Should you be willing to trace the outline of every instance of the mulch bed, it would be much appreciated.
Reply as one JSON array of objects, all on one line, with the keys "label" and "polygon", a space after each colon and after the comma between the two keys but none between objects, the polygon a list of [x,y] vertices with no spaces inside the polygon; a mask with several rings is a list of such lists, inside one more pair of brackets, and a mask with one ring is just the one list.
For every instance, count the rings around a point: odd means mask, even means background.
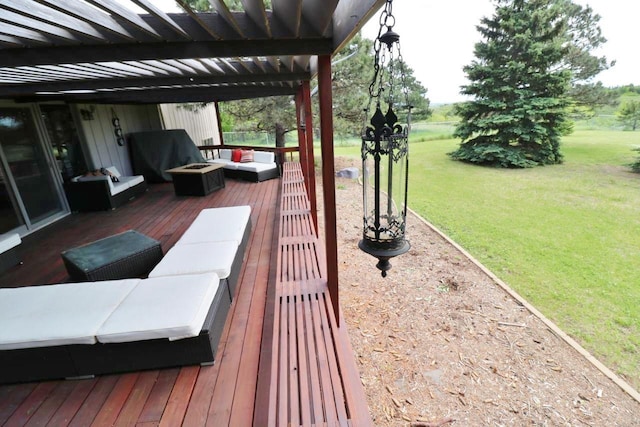
[{"label": "mulch bed", "polygon": [[[640,404],[555,333],[521,303],[506,292],[488,275],[453,245],[416,217],[409,216],[407,236],[413,246],[408,253],[392,260],[393,268],[384,280],[375,266],[376,260],[356,248],[361,234],[361,188],[357,181],[337,177],[340,301],[358,363],[373,419],[376,426],[492,426],[513,425],[549,426],[640,426]],[[338,158],[336,170],[349,166],[358,166],[356,160]]]}]

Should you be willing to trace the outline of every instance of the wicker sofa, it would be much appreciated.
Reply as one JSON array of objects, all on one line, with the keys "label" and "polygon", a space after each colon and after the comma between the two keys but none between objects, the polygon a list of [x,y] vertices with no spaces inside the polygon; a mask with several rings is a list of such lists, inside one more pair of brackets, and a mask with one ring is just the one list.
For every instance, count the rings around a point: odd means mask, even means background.
[{"label": "wicker sofa", "polygon": [[253,161],[235,161],[232,159],[234,150],[220,148],[218,158],[207,161],[224,165],[224,173],[225,177],[242,179],[255,182],[258,182],[279,177],[280,172],[273,153],[264,151],[242,150],[235,150],[236,151],[250,151],[253,157]]},{"label": "wicker sofa", "polygon": [[[115,166],[104,168],[109,174],[87,175],[74,177],[71,181],[65,184],[65,191],[70,207],[72,211],[90,211],[109,210],[117,208],[130,200],[144,193],[147,189],[147,183],[142,175],[130,176],[122,176]],[[115,183],[113,177],[118,178]]]},{"label": "wicker sofa", "polygon": [[250,206],[234,206],[203,210],[176,244],[144,279],[136,278],[0,289],[0,384],[63,378],[83,377],[103,374],[187,365],[213,363],[218,345],[230,307],[251,231]]}]

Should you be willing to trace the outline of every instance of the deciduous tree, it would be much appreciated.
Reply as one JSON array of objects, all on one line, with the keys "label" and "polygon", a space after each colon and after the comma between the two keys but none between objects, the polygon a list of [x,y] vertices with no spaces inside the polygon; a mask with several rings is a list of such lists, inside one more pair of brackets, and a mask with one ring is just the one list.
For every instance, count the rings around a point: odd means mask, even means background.
[{"label": "deciduous tree", "polygon": [[624,102],[617,112],[618,120],[633,131],[637,130],[637,129],[640,124],[640,100],[629,100]]}]

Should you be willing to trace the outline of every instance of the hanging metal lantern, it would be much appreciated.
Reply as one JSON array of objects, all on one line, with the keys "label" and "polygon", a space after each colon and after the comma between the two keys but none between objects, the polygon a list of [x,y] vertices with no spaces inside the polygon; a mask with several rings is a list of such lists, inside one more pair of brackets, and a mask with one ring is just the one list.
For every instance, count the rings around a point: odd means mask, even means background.
[{"label": "hanging metal lantern", "polygon": [[[378,259],[377,267],[385,278],[391,266],[389,259],[407,252],[411,246],[405,239],[407,202],[408,164],[408,139],[411,112],[405,78],[404,66],[400,52],[399,35],[392,31],[395,20],[392,14],[392,0],[387,0],[380,19],[380,30],[374,44],[375,57],[374,76],[369,88],[369,107],[365,110],[367,118],[374,103],[375,111],[370,120],[370,125],[365,124],[362,136],[361,152],[363,164],[363,195],[364,217],[363,238],[359,243],[360,249]],[[396,111],[406,119],[406,125],[401,125]],[[403,85],[399,89],[397,83]]]}]

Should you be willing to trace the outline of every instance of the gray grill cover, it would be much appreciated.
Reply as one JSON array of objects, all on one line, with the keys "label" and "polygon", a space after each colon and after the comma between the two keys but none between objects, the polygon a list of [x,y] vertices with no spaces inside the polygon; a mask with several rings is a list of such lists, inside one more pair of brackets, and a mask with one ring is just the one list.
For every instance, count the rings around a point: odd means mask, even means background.
[{"label": "gray grill cover", "polygon": [[171,175],[165,172],[168,169],[192,163],[199,163],[206,162],[197,147],[183,128],[175,130],[166,130],[131,133],[129,139],[132,166],[135,175],[144,175],[146,182],[163,182],[172,181]]}]

